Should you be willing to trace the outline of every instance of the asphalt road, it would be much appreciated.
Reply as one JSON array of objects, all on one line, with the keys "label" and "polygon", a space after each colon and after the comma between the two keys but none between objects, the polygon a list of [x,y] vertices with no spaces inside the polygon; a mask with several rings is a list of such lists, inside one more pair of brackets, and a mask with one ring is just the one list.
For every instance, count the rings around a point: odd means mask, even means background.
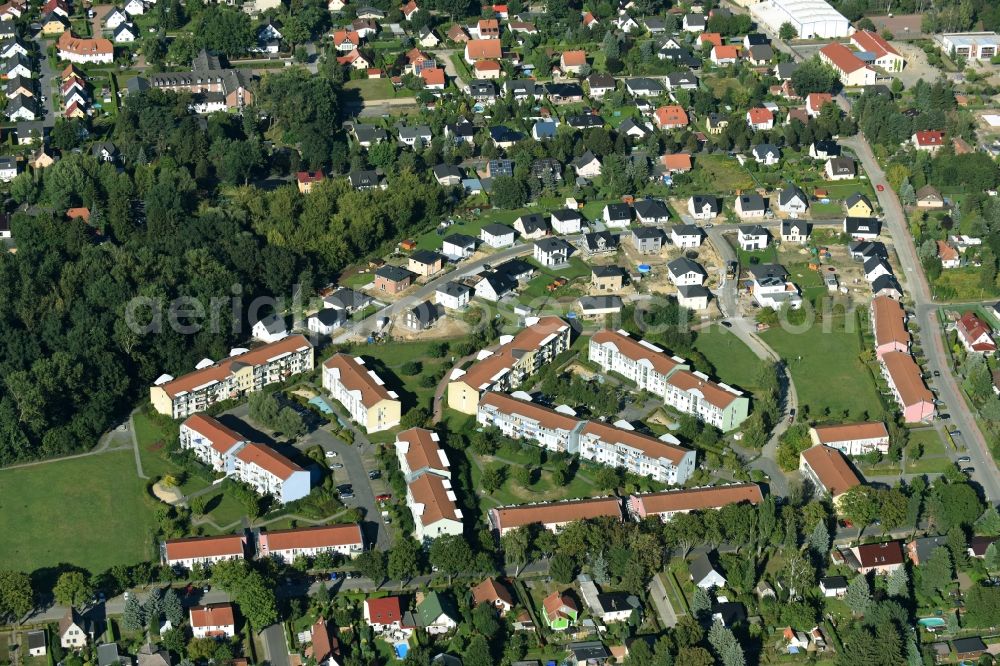
[{"label": "asphalt road", "polygon": [[289,653],[282,624],[278,623],[270,626],[264,629],[260,634],[266,655],[266,659],[270,666],[290,666]]},{"label": "asphalt road", "polygon": [[39,94],[47,96],[47,101],[42,105],[45,110],[45,116],[42,120],[44,128],[50,128],[54,127],[56,117],[54,109],[56,104],[56,96],[58,92],[56,76],[51,64],[51,60],[46,53],[46,44],[39,34],[35,41],[39,51],[38,69],[39,73]]},{"label": "asphalt road", "polygon": [[[944,405],[939,407],[940,411],[950,413],[953,424],[960,429],[967,446],[965,454],[969,456],[975,469],[972,479],[981,486],[988,501],[995,503],[1000,501],[1000,472],[990,453],[986,442],[962,395],[948,364],[940,327],[936,315],[939,306],[934,303],[906,222],[905,214],[895,193],[889,185],[866,140],[860,135],[841,140],[842,144],[853,149],[864,168],[873,186],[882,185],[884,191],[876,191],[886,222],[894,239],[894,244],[901,266],[907,295],[913,300],[916,318],[924,344],[923,348],[927,357],[926,370],[941,373],[936,380],[936,389]],[[949,455],[958,455],[953,451],[949,450]]]},{"label": "asphalt road", "polygon": [[384,317],[393,318],[425,300],[432,298],[438,287],[451,281],[458,280],[478,274],[486,264],[496,265],[510,259],[532,253],[531,243],[521,243],[498,251],[475,261],[460,264],[456,270],[445,273],[412,290],[404,296],[362,320],[340,331],[332,340],[333,344],[343,343],[353,336],[367,337],[376,327],[378,320]]},{"label": "asphalt road", "polygon": [[667,573],[662,573],[657,575],[654,575],[648,586],[648,591],[659,616],[661,623],[664,627],[674,627],[677,623],[677,617],[668,596],[661,577]]}]

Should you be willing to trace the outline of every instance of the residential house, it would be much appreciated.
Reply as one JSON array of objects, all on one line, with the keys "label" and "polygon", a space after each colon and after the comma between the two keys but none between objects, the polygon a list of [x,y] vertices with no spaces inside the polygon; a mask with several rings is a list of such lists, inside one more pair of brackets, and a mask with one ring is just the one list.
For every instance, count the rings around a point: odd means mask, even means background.
[{"label": "residential house", "polygon": [[898,300],[902,300],[902,289],[898,281],[894,275],[885,275],[877,278],[871,283],[872,292],[874,297],[884,296]]},{"label": "residential house", "polygon": [[407,126],[401,123],[396,125],[398,135],[400,144],[410,147],[420,147],[429,145],[433,135],[430,127],[426,125]]},{"label": "residential house", "polygon": [[555,233],[564,235],[580,233],[583,217],[579,211],[574,209],[563,208],[556,210],[551,213],[549,223]]},{"label": "residential house", "polygon": [[42,657],[47,655],[47,649],[48,643],[46,629],[30,630],[26,633],[28,650],[28,655],[32,657]]},{"label": "residential house", "polygon": [[774,117],[773,113],[770,109],[762,107],[756,107],[749,109],[746,115],[746,119],[750,129],[766,131],[773,129],[774,123]]},{"label": "residential house", "polygon": [[537,213],[533,213],[520,216],[514,221],[514,229],[524,238],[528,240],[535,240],[545,237],[550,231],[548,223],[542,215]]},{"label": "residential house", "polygon": [[510,589],[506,583],[498,579],[490,577],[471,589],[472,598],[475,605],[486,604],[492,607],[502,616],[506,615],[515,605],[514,599]]},{"label": "residential house", "polygon": [[654,115],[654,119],[657,127],[662,130],[682,129],[687,127],[689,121],[688,116],[683,107],[677,105],[659,106]]},{"label": "residential house", "polygon": [[500,40],[496,39],[472,39],[465,44],[464,55],[465,61],[470,65],[474,65],[477,61],[488,60],[500,60],[502,57],[502,48]]},{"label": "residential house", "polygon": [[421,428],[411,428],[397,434],[394,446],[400,469],[407,483],[411,482],[421,475],[428,473],[445,478],[451,478],[450,463],[445,452],[440,445],[440,440],[437,433]]},{"label": "residential house", "polygon": [[461,169],[457,166],[445,164],[440,164],[433,167],[432,172],[437,182],[444,187],[452,187],[461,185],[463,174]]},{"label": "residential house", "polygon": [[383,128],[374,125],[362,123],[353,123],[351,130],[354,137],[358,144],[364,148],[368,148],[377,143],[387,140],[387,134]]},{"label": "residential house", "polygon": [[178,570],[190,570],[196,565],[208,566],[223,561],[245,559],[245,551],[246,537],[241,534],[216,536],[183,538],[169,540],[161,544],[161,563]]},{"label": "residential house", "polygon": [[879,237],[881,225],[878,219],[869,217],[861,218],[848,216],[844,218],[842,230],[844,234],[848,235],[852,240],[859,241],[873,241]]},{"label": "residential house", "polygon": [[827,179],[836,181],[843,180],[852,179],[857,176],[856,164],[854,160],[850,158],[841,156],[827,159],[824,171]]},{"label": "residential house", "polygon": [[910,337],[906,327],[906,317],[903,309],[899,302],[886,296],[877,296],[872,300],[871,309],[871,319],[875,342],[876,357],[880,360],[885,353],[893,351],[908,353],[910,345]]},{"label": "residential house", "polygon": [[408,259],[408,269],[416,275],[424,277],[428,277],[442,271],[445,258],[440,254],[434,251],[421,249],[413,252]]},{"label": "residential house", "polygon": [[322,172],[323,171],[301,171],[296,174],[297,187],[300,193],[304,194],[308,194],[316,183],[321,182],[326,178]]},{"label": "residential house", "polygon": [[739,59],[739,48],[733,45],[724,44],[713,46],[710,52],[710,61],[717,66],[726,66],[735,64]]},{"label": "residential house", "polygon": [[927,184],[916,191],[916,204],[918,208],[926,208],[939,209],[945,207],[945,202],[943,197],[939,191],[931,185]]},{"label": "residential house", "polygon": [[817,494],[830,496],[835,509],[840,510],[840,504],[845,494],[853,488],[863,484],[862,480],[853,469],[840,450],[822,445],[815,445],[800,453],[800,459],[799,470],[812,485],[814,490]]},{"label": "residential house", "polygon": [[252,350],[235,349],[230,357],[209,365],[203,365],[193,372],[177,378],[167,374],[160,376],[150,388],[150,400],[156,412],[178,419],[205,410],[214,403],[258,391],[268,384],[286,380],[290,375],[313,370],[313,347],[303,335],[291,335],[279,341],[258,347]]},{"label": "residential house", "polygon": [[836,449],[845,455],[858,456],[877,451],[884,455],[888,454],[889,444],[889,433],[884,423],[876,421],[830,425],[817,425],[810,429],[810,438],[814,445],[820,445]]},{"label": "residential house", "polygon": [[632,244],[640,254],[658,254],[664,245],[666,238],[665,232],[658,228],[640,227],[633,230],[631,236]]},{"label": "residential house", "polygon": [[397,294],[405,290],[411,286],[416,275],[409,270],[395,265],[386,264],[378,268],[374,272],[374,286],[376,290],[390,294]]},{"label": "residential house", "polygon": [[992,354],[997,351],[997,345],[992,336],[992,331],[989,325],[972,311],[966,311],[955,325],[959,340],[968,353]]},{"label": "residential house", "polygon": [[573,251],[574,247],[564,240],[560,238],[543,238],[534,242],[533,253],[533,258],[544,267],[559,267],[567,264],[570,255]]},{"label": "residential house", "polygon": [[[638,598],[625,592],[610,592],[602,593],[594,582],[586,574],[581,574],[578,578],[578,585],[583,602],[594,618],[605,624],[628,621],[636,610],[641,609],[642,605]],[[591,651],[597,649],[604,650],[604,655],[608,654],[599,640],[590,642],[569,644],[570,649],[578,659],[583,654],[583,650]],[[584,658],[583,663],[588,663]]]},{"label": "residential house", "polygon": [[80,650],[93,638],[93,626],[79,613],[71,606],[59,622],[59,630],[60,644],[63,649]]},{"label": "residential house", "polygon": [[799,309],[802,304],[802,298],[796,286],[787,280],[788,273],[782,266],[774,264],[760,264],[750,266],[748,270],[751,284],[751,293],[755,302],[761,307],[767,307],[777,310],[786,306],[792,309]]},{"label": "residential house", "polygon": [[945,144],[945,136],[943,131],[937,130],[920,130],[911,135],[911,142],[916,150],[927,152],[934,154]]},{"label": "residential house", "polygon": [[670,215],[667,207],[662,201],[653,199],[642,199],[635,202],[633,206],[635,210],[637,220],[644,225],[653,225],[666,224],[669,220]]},{"label": "residential house", "polygon": [[690,577],[695,586],[704,590],[711,590],[715,588],[723,588],[727,583],[726,578],[715,569],[706,553],[701,553],[694,558],[689,564],[689,571]]},{"label": "residential house", "polygon": [[348,314],[361,310],[371,304],[373,299],[367,295],[348,288],[341,288],[324,298],[324,308],[328,308],[338,310],[342,310]]},{"label": "residential house", "polygon": [[737,242],[739,246],[743,251],[748,252],[765,249],[769,241],[769,232],[763,227],[759,225],[742,225],[738,227]]},{"label": "residential house", "polygon": [[711,292],[703,286],[699,285],[678,285],[676,295],[679,306],[693,310],[702,310],[707,309],[709,301],[711,297]]},{"label": "residential house", "polygon": [[604,95],[608,92],[615,90],[616,86],[616,81],[612,76],[604,74],[594,73],[587,77],[588,89],[588,95],[594,99],[602,99]]},{"label": "residential house", "polygon": [[610,314],[619,314],[625,304],[620,297],[616,295],[599,295],[597,296],[583,296],[578,299],[578,305],[582,316],[586,318],[602,318]]},{"label": "residential house", "polygon": [[667,174],[686,173],[692,169],[692,159],[690,153],[677,153],[675,154],[664,154],[661,158],[664,170]]},{"label": "residential house", "polygon": [[936,240],[937,250],[937,258],[940,260],[942,269],[951,269],[961,267],[961,258],[958,250],[947,242],[942,240]]},{"label": "residential house", "polygon": [[558,126],[556,121],[549,119],[543,119],[536,122],[532,127],[532,137],[536,142],[555,137]]},{"label": "residential house", "polygon": [[682,256],[670,261],[667,265],[667,270],[671,281],[675,286],[702,285],[707,277],[707,273],[701,265],[686,257]]},{"label": "residential house", "polygon": [[480,280],[475,284],[474,289],[475,296],[479,297],[491,302],[497,302],[515,290],[518,285],[518,281],[506,274],[493,271],[484,271],[480,276]]},{"label": "residential house", "polygon": [[721,211],[721,206],[718,198],[711,195],[692,195],[688,201],[688,212],[693,218],[703,220],[710,220],[719,215]]},{"label": "residential house", "polygon": [[363,615],[365,621],[377,634],[400,629],[402,620],[402,606],[400,597],[371,598],[364,600]]},{"label": "residential house", "polygon": [[336,400],[342,404],[356,423],[365,427],[368,434],[389,429],[398,425],[401,415],[401,404],[397,394],[386,388],[384,380],[373,371],[366,368],[363,359],[338,352],[324,363],[322,369],[322,386]]},{"label": "residential house", "polygon": [[815,118],[820,116],[823,107],[827,104],[833,103],[833,99],[830,93],[814,93],[807,94],[806,98],[805,109],[810,118]]},{"label": "residential house", "polygon": [[634,97],[643,97],[648,98],[657,97],[666,91],[665,85],[656,79],[644,77],[630,78],[625,80],[625,86],[627,91]]},{"label": "residential house", "polygon": [[411,330],[416,331],[422,331],[434,324],[440,318],[441,314],[435,304],[429,301],[424,301],[405,311],[402,324]]},{"label": "residential house", "polygon": [[624,287],[625,272],[622,268],[615,266],[593,266],[591,269],[591,288],[600,291],[619,291]]},{"label": "residential house", "polygon": [[919,566],[926,563],[931,557],[934,551],[938,548],[943,548],[947,549],[949,540],[947,536],[926,536],[915,538],[905,544],[905,553],[908,559],[912,562],[914,566]]},{"label": "residential house", "polygon": [[587,150],[583,155],[572,162],[572,165],[577,176],[586,179],[595,178],[601,175],[602,165],[600,161],[591,151]]},{"label": "residential house", "polygon": [[692,70],[673,72],[667,75],[667,88],[672,92],[676,90],[696,90],[699,86],[699,79]]},{"label": "residential house", "polygon": [[845,199],[845,205],[848,217],[861,217],[868,218],[873,217],[875,213],[875,209],[871,201],[863,194],[855,192]]},{"label": "residential house", "polygon": [[422,628],[430,635],[438,635],[447,633],[456,628],[461,617],[450,594],[437,592],[433,590],[424,594],[423,599],[417,603],[415,614],[418,626]]},{"label": "residential house", "polygon": [[542,605],[542,616],[551,631],[565,631],[577,623],[579,611],[575,601],[566,592],[556,591],[544,598]]},{"label": "residential house", "polygon": [[564,51],[560,57],[560,68],[564,74],[580,74],[583,67],[587,65],[587,59],[586,52],[581,50]]},{"label": "residential house", "polygon": [[613,254],[617,251],[620,241],[620,237],[604,230],[603,232],[598,232],[588,233],[584,235],[583,244],[585,252],[589,255]]},{"label": "residential house", "polygon": [[463,234],[452,234],[443,238],[442,249],[442,253],[447,257],[454,260],[469,258],[475,252],[477,244],[477,240],[470,236]]},{"label": "residential house", "polygon": [[56,42],[59,59],[79,64],[85,63],[108,64],[112,62],[114,53],[114,48],[111,41],[101,38],[78,38],[69,30],[65,30]]},{"label": "residential house", "polygon": [[721,135],[729,125],[729,121],[728,118],[718,113],[713,112],[706,115],[706,128],[709,134],[716,135]]},{"label": "residential house", "polygon": [[631,222],[631,209],[627,203],[611,203],[604,206],[602,214],[603,221],[606,227],[616,229],[625,228],[629,226]]},{"label": "residential house", "polygon": [[139,38],[139,32],[135,25],[131,23],[123,23],[116,28],[113,32],[112,39],[114,43],[133,43]]},{"label": "residential house", "polygon": [[570,341],[570,327],[559,317],[545,317],[540,319],[529,317],[523,330],[491,352],[484,350],[477,356],[477,361],[465,370],[453,370],[448,387],[448,406],[466,414],[477,415],[481,396],[488,391],[510,391],[515,389],[528,377],[569,347]]},{"label": "residential house", "polygon": [[766,67],[774,58],[774,52],[771,46],[767,44],[757,44],[749,47],[746,51],[747,60],[755,67]]},{"label": "residential house", "polygon": [[16,158],[8,156],[0,157],[0,181],[8,183],[16,177],[18,172],[18,164]]},{"label": "residential house", "polygon": [[819,160],[825,160],[834,157],[840,156],[842,151],[840,146],[835,140],[816,140],[810,145],[809,154],[811,158]]},{"label": "residential house", "polygon": [[751,153],[756,163],[766,166],[771,166],[779,163],[781,158],[781,152],[779,148],[771,144],[760,144],[753,147]]},{"label": "residential house", "polygon": [[307,322],[307,329],[312,332],[322,335],[330,335],[333,331],[346,325],[348,319],[346,313],[342,310],[338,310],[330,308],[325,308],[308,317]]},{"label": "residential house", "polygon": [[765,199],[755,191],[750,191],[736,196],[735,207],[736,212],[742,219],[756,219],[765,217],[767,207],[767,203]]},{"label": "residential house", "polygon": [[830,576],[820,579],[819,586],[820,590],[825,598],[842,598],[847,592],[848,582],[845,576]]},{"label": "residential house", "polygon": [[515,238],[515,230],[504,225],[493,223],[483,227],[480,232],[480,239],[487,245],[494,248],[500,248],[513,246]]},{"label": "residential house", "polygon": [[989,651],[987,646],[979,635],[978,636],[956,639],[952,643],[954,650],[955,656],[961,663],[972,663],[978,660]]},{"label": "residential house", "polygon": [[781,227],[781,243],[793,243],[804,244],[808,242],[811,232],[811,224],[807,222],[795,220],[783,220]]},{"label": "residential house", "polygon": [[283,318],[273,313],[255,323],[252,329],[252,334],[255,339],[267,343],[273,343],[281,340],[288,336],[288,332]]},{"label": "residential house", "polygon": [[695,225],[687,224],[680,224],[672,227],[670,233],[671,240],[674,246],[682,249],[695,248],[700,247],[702,241],[703,235],[701,228]]},{"label": "residential house", "polygon": [[455,281],[451,281],[437,288],[435,292],[435,303],[447,309],[454,310],[463,310],[468,306],[473,292],[472,288],[460,282]]},{"label": "residential house", "polygon": [[233,606],[227,602],[194,606],[189,609],[189,621],[194,638],[200,639],[207,638],[233,638],[235,634],[235,615]]},{"label": "residential house", "polygon": [[886,575],[903,566],[905,558],[901,542],[897,541],[891,541],[880,543],[871,543],[853,547],[850,549],[858,564],[858,573],[863,574],[874,573],[878,575]]}]

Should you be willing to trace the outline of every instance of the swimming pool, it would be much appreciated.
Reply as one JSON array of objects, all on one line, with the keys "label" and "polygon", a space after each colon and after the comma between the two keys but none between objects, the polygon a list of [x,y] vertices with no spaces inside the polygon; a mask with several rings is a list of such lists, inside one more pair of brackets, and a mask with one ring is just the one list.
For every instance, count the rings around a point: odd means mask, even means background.
[{"label": "swimming pool", "polygon": [[944,627],[946,623],[944,619],[939,617],[927,617],[918,619],[918,624],[928,629]]},{"label": "swimming pool", "polygon": [[397,658],[401,660],[407,656],[408,652],[408,643],[399,643],[394,646],[394,648]]}]

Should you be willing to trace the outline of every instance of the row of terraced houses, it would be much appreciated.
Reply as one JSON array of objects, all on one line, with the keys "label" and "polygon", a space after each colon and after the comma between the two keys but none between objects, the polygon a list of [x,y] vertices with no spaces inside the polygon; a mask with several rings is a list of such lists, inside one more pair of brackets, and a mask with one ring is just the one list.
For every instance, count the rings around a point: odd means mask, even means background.
[{"label": "row of terraced houses", "polygon": [[245,559],[249,556],[258,558],[271,557],[289,565],[300,557],[315,557],[322,553],[354,558],[364,551],[365,543],[360,526],[356,524],[342,524],[272,531],[259,531],[252,540],[246,534],[242,534],[174,539],[163,542],[160,549],[161,563],[175,568],[189,570],[196,566],[210,566],[222,561]]}]

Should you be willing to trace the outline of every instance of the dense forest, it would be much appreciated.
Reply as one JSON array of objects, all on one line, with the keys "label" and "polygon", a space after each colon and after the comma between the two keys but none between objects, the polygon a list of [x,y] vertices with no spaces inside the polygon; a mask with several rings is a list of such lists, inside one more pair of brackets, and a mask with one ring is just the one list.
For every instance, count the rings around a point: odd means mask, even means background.
[{"label": "dense forest", "polygon": [[[299,195],[293,183],[268,189],[245,184],[274,172],[287,174],[298,154],[276,150],[264,135],[325,150],[315,161],[329,165],[335,153],[347,156],[346,142],[337,130],[336,83],[290,70],[274,76],[261,89],[261,108],[268,120],[215,114],[204,123],[188,114],[186,97],[155,91],[129,97],[109,136],[123,156],[124,169],[96,161],[87,151],[73,151],[79,133],[59,131],[66,157],[39,175],[23,174],[12,183],[12,197],[22,205],[11,219],[18,252],[0,255],[0,328],[0,366],[6,379],[0,386],[0,465],[88,449],[159,374],[188,372],[201,357],[221,358],[235,342],[246,339],[249,328],[240,314],[223,307],[219,329],[181,335],[170,330],[167,308],[177,296],[192,297],[207,306],[213,298],[240,297],[245,305],[258,296],[290,297],[292,284],[301,284],[306,293],[331,280],[348,263],[409,230],[441,218],[445,197],[439,185],[404,168],[393,175],[393,189],[376,194],[351,191],[344,179],[328,180],[308,197]],[[155,298],[164,308],[160,332],[138,334],[125,323],[128,303],[137,296]],[[90,225],[64,217],[67,208],[84,205],[91,210]],[[143,323],[153,315],[148,307],[135,313]]]}]

